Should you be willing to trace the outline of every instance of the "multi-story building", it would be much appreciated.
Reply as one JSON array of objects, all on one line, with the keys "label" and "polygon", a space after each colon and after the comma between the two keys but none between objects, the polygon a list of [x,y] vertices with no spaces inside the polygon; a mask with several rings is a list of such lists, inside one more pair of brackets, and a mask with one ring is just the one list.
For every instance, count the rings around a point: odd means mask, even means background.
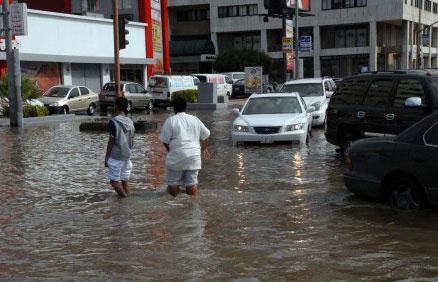
[{"label": "multi-story building", "polygon": [[[339,77],[353,74],[362,70],[377,71],[427,67],[438,67],[437,53],[438,37],[438,0],[310,0],[310,16],[298,17],[299,36],[311,37],[311,48],[299,52],[300,66],[300,76],[315,77],[327,75]],[[269,77],[282,82],[284,64],[282,49],[282,38],[284,34],[282,18],[266,17],[267,11],[264,6],[264,0],[243,0],[239,1],[229,0],[216,1],[212,0],[168,0],[171,67],[173,72],[199,72],[212,70],[211,62],[217,54],[231,49],[245,47],[266,51],[273,58],[274,70]]]}]

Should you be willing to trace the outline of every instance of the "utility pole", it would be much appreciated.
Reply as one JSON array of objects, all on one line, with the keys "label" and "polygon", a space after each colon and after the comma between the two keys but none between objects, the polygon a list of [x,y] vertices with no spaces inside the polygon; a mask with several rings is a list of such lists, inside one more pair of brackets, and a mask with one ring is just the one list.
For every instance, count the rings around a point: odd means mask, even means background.
[{"label": "utility pole", "polygon": [[7,64],[8,76],[8,91],[9,107],[10,123],[10,127],[23,127],[23,112],[21,92],[21,77],[20,66],[19,53],[18,49],[12,49],[12,30],[11,28],[12,24],[10,10],[9,0],[2,0],[2,13],[3,19],[4,33],[6,49]]},{"label": "utility pole", "polygon": [[295,29],[294,35],[295,39],[294,61],[294,77],[295,79],[299,79],[299,68],[300,70],[299,61],[299,47],[300,43],[299,34],[298,17],[299,13],[298,12],[299,8],[298,1],[295,1],[295,14],[294,19],[295,19],[294,23]]},{"label": "utility pole", "polygon": [[120,67],[119,46],[119,24],[118,19],[119,21],[118,10],[118,0],[113,0],[113,13],[114,43],[114,75],[115,83],[117,87],[117,97],[121,96],[120,87]]}]

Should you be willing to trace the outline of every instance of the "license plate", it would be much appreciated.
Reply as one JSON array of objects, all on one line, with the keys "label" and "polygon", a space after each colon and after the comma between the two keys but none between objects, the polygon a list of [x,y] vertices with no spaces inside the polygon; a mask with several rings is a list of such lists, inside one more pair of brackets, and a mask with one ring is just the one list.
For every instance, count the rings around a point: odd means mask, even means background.
[{"label": "license plate", "polygon": [[114,97],[110,96],[105,96],[105,100],[108,101],[114,101]]},{"label": "license plate", "polygon": [[160,93],[154,93],[152,94],[156,97],[158,97],[162,94]]},{"label": "license plate", "polygon": [[260,139],[260,143],[273,143],[274,141],[273,137],[271,136],[261,136]]}]

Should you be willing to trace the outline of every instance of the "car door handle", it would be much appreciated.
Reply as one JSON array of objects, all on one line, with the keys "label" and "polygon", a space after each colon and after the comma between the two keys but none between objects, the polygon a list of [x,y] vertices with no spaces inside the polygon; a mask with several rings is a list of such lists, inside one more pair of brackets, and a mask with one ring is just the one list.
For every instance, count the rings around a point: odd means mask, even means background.
[{"label": "car door handle", "polygon": [[386,120],[394,120],[395,118],[395,114],[387,114],[386,116]]},{"label": "car door handle", "polygon": [[364,111],[361,111],[357,112],[356,116],[359,118],[364,118],[365,116],[365,112]]}]

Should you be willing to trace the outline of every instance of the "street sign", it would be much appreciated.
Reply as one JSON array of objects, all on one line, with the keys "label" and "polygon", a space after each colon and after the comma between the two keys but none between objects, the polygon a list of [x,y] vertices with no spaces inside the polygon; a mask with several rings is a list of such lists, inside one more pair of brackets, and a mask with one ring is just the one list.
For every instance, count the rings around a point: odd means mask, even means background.
[{"label": "street sign", "polygon": [[303,52],[310,52],[312,49],[312,37],[310,36],[300,36],[300,51]]},{"label": "street sign", "polygon": [[293,49],[293,39],[290,37],[283,37],[282,42],[282,47],[283,53],[291,53]]},{"label": "street sign", "polygon": [[424,46],[428,46],[430,43],[430,34],[428,33],[423,33],[422,36],[422,45]]},{"label": "street sign", "polygon": [[[19,36],[27,36],[28,34],[27,15],[27,4],[25,3],[15,3],[10,5],[10,9],[11,21],[12,25],[11,27],[12,35]],[[0,29],[4,29],[3,23],[3,19],[1,16],[0,23]],[[1,7],[0,5],[0,13],[2,13],[3,9],[2,5]]]}]

